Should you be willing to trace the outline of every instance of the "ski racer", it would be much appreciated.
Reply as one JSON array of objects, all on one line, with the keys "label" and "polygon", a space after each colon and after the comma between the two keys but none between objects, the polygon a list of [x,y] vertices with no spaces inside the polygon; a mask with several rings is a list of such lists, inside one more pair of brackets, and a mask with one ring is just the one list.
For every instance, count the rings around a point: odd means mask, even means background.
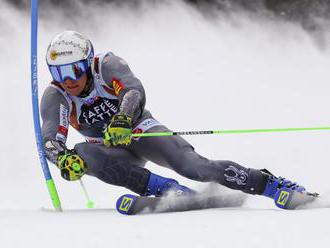
[{"label": "ski racer", "polygon": [[[180,136],[162,137],[151,137],[136,139],[131,137],[131,133],[152,132],[166,132],[171,131],[154,118],[149,111],[145,109],[146,97],[141,81],[134,75],[125,61],[111,52],[95,55],[91,41],[78,32],[72,31],[64,31],[53,38],[47,50],[46,60],[53,80],[46,89],[41,100],[42,132],[45,151],[48,159],[58,167],[63,178],[70,181],[78,180],[85,174],[96,177],[106,183],[124,187],[138,194],[145,196],[161,196],[170,191],[185,194],[195,194],[194,190],[179,184],[175,179],[162,177],[144,168],[147,161],[166,167],[187,178],[201,182],[215,182],[235,190],[239,190],[249,194],[263,195],[273,199],[278,207],[284,208],[285,202],[282,192],[305,191],[304,187],[283,178],[273,176],[269,171],[244,167],[232,161],[222,160],[210,160],[198,154],[190,144]],[[69,124],[85,137],[86,142],[76,144],[73,149],[69,149],[66,145]]]}]

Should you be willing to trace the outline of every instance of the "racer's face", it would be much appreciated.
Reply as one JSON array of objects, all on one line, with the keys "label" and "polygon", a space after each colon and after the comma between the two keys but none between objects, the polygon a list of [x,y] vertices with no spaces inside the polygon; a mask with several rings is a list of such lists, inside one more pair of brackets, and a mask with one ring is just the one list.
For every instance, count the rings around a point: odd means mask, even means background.
[{"label": "racer's face", "polygon": [[66,79],[61,85],[67,93],[68,93],[73,96],[77,96],[80,95],[86,86],[87,80],[87,73],[84,73],[78,80]]}]

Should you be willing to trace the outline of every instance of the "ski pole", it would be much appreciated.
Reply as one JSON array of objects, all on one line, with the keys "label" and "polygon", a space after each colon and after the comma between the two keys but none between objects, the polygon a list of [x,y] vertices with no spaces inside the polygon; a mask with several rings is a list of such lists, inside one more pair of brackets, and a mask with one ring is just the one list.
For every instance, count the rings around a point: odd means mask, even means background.
[{"label": "ski pole", "polygon": [[54,181],[52,178],[45,155],[42,138],[40,123],[39,109],[38,94],[38,85],[37,62],[37,45],[38,23],[38,0],[31,0],[31,87],[32,95],[33,117],[35,134],[39,158],[43,172],[46,182],[47,187],[54,207],[56,211],[62,211],[61,204],[56,188]]},{"label": "ski pole", "polygon": [[330,130],[330,127],[307,127],[305,128],[283,128],[261,129],[243,129],[225,130],[203,131],[190,131],[168,132],[164,132],[144,133],[140,133],[132,134],[132,137],[157,137],[166,136],[185,135],[195,135],[216,134],[220,135],[225,134],[233,134],[254,133],[265,133],[286,132],[291,132],[312,131],[321,131]]},{"label": "ski pole", "polygon": [[94,207],[94,202],[90,200],[88,193],[84,184],[82,180],[83,179],[79,179],[80,184],[82,188],[87,201],[86,205],[88,209],[89,208],[90,209]]}]

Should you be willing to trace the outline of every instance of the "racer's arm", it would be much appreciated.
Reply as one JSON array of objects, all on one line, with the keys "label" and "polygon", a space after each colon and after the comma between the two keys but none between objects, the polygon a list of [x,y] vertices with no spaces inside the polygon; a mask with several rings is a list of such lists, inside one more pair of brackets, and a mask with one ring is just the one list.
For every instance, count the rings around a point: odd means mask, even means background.
[{"label": "racer's arm", "polygon": [[80,179],[86,172],[86,165],[84,161],[74,149],[70,150],[65,146],[68,131],[69,121],[69,105],[64,96],[55,89],[51,87],[48,87],[43,95],[41,103],[41,115],[43,120],[42,133],[45,151],[47,158],[59,168],[63,178],[69,181],[74,181]]},{"label": "racer's arm", "polygon": [[123,115],[128,116],[132,118],[132,123],[134,124],[142,114],[144,109],[146,100],[145,93],[144,89],[140,80],[133,74],[128,65],[124,60],[117,56],[109,52],[104,58],[102,62],[101,69],[103,79],[108,82],[109,86],[115,89],[116,94],[118,94],[119,102],[119,111],[118,115]]},{"label": "racer's arm", "polygon": [[48,160],[57,165],[57,161],[59,153],[68,150],[65,145],[67,136],[69,120],[69,105],[64,96],[53,87],[48,87],[45,91],[42,98],[40,107],[42,120],[42,134],[45,151]]}]

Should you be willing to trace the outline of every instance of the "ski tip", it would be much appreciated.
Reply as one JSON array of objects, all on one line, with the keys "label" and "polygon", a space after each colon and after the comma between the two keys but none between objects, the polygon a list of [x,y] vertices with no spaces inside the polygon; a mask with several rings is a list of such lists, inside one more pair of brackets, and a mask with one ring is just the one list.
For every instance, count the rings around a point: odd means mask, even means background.
[{"label": "ski tip", "polygon": [[310,193],[312,192],[307,192],[307,196],[308,195],[318,198],[316,197],[320,197],[320,194],[316,192]]},{"label": "ski tip", "polygon": [[124,194],[126,195],[123,195],[118,199],[116,204],[116,208],[118,212],[124,215],[130,215],[131,213],[132,206],[133,206],[137,198],[136,196],[128,194]]},{"label": "ski tip", "polygon": [[305,192],[300,192],[287,188],[283,188],[277,192],[274,198],[275,202],[275,205],[280,208],[289,210],[296,209],[299,207],[312,202],[319,197],[319,193],[312,193],[304,191]]}]

